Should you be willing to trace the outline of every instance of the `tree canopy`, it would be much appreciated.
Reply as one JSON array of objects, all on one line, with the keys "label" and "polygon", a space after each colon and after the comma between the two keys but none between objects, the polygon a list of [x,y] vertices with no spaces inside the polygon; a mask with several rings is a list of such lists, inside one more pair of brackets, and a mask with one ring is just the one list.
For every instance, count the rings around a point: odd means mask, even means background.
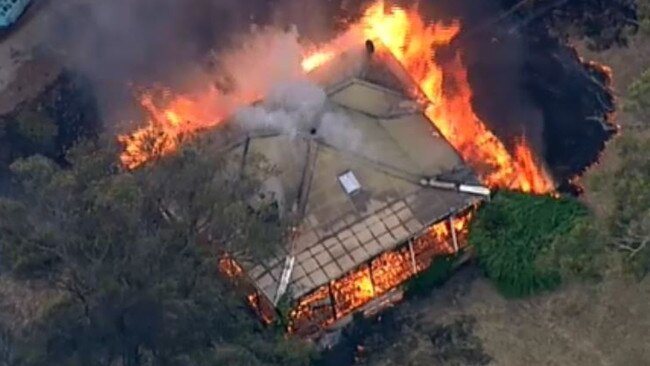
[{"label": "tree canopy", "polygon": [[631,84],[629,88],[623,104],[625,111],[632,113],[639,122],[632,127],[647,127],[650,116],[650,68],[644,72]]},{"label": "tree canopy", "polygon": [[598,50],[606,49],[615,46],[627,45],[629,35],[637,31],[639,27],[638,16],[638,7],[637,0],[500,0],[504,7],[518,13],[521,19],[521,23],[538,25],[545,29],[549,29],[554,33],[564,38],[572,35],[586,39],[589,47]]},{"label": "tree canopy", "polygon": [[52,303],[44,317],[18,341],[13,365],[221,365],[302,364],[309,359],[309,351],[261,327],[232,286],[217,276],[216,259],[223,251],[250,258],[266,255],[281,242],[284,231],[282,223],[264,221],[248,207],[247,200],[257,189],[260,175],[241,176],[233,162],[222,158],[213,149],[193,146],[152,166],[133,172],[122,170],[116,161],[114,151],[87,142],[73,148],[66,157],[71,167],[63,169],[47,158],[35,156],[15,162],[12,166],[23,190],[17,198],[0,198],[0,259],[15,277],[45,282],[62,293],[61,299]]},{"label": "tree canopy", "polygon": [[589,187],[594,191],[606,195],[611,202],[607,215],[602,221],[603,229],[607,231],[609,238],[605,243],[612,249],[621,253],[625,269],[639,278],[646,276],[650,271],[650,156],[647,152],[650,148],[650,140],[642,134],[633,135],[629,134],[618,138],[613,147],[618,159],[618,163],[613,169],[602,171],[590,178]]},{"label": "tree canopy", "polygon": [[553,242],[566,235],[574,228],[578,221],[586,212],[585,208],[573,198],[555,198],[548,196],[534,196],[511,192],[499,192],[493,200],[480,209],[470,226],[469,242],[476,250],[478,263],[488,278],[490,278],[504,295],[512,297],[529,295],[557,287],[561,281],[561,271],[553,266],[544,266],[541,260],[543,254],[550,250]]}]

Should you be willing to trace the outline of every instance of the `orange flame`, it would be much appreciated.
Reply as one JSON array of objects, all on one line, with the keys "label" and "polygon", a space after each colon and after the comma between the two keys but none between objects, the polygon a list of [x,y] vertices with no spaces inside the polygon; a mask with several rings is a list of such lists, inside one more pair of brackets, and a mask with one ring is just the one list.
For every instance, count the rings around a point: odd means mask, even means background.
[{"label": "orange flame", "polygon": [[227,109],[208,107],[213,105],[207,101],[218,96],[218,92],[210,91],[198,97],[185,95],[177,95],[171,96],[169,91],[163,89],[160,94],[164,108],[159,107],[154,100],[155,96],[149,91],[142,94],[139,101],[141,106],[148,116],[147,125],[129,134],[118,136],[118,141],[124,146],[124,150],[120,157],[122,164],[129,169],[134,169],[156,156],[166,155],[175,151],[186,135],[190,136],[200,130],[215,126],[227,115]]},{"label": "orange flame", "polygon": [[[397,7],[388,7],[380,0],[368,8],[359,22],[351,25],[348,32],[318,50],[306,52],[301,63],[302,70],[306,73],[333,59],[352,41],[358,44],[367,39],[378,40],[387,47],[416,83],[418,88],[412,92],[426,105],[425,112],[440,132],[478,173],[485,184],[491,187],[506,188],[535,193],[546,193],[554,190],[554,183],[541,164],[536,160],[535,155],[524,139],[517,140],[511,151],[493,134],[474,112],[472,105],[472,93],[467,77],[467,71],[459,54],[443,65],[436,62],[435,57],[441,48],[450,44],[460,32],[461,26],[459,21],[446,25],[436,23],[427,24],[415,10],[407,10]],[[128,135],[118,136],[119,141],[125,146],[121,159],[123,164],[130,169],[136,168],[156,156],[165,155],[176,150],[184,136],[190,136],[200,130],[215,126],[233,112],[232,108],[205,108],[205,99],[225,97],[218,94],[196,97],[176,96],[159,108],[148,93],[142,96],[141,104],[150,116],[145,126]],[[255,95],[238,95],[236,91],[232,97],[240,105],[251,103],[263,96]]]},{"label": "orange flame", "polygon": [[332,50],[325,50],[323,51],[316,51],[312,53],[305,56],[301,63],[302,68],[306,73],[313,70],[333,59],[338,54]]},{"label": "orange flame", "polygon": [[358,268],[302,297],[290,314],[290,323],[289,331],[300,334],[307,335],[321,327],[325,327],[350,314],[380,296],[399,286],[428,268],[435,257],[457,254],[452,238],[456,237],[458,249],[464,248],[467,244],[468,225],[472,216],[472,208],[451,220],[444,220],[431,226],[424,235],[407,244],[393,250],[387,251]]},{"label": "orange flame", "polygon": [[[416,95],[424,93],[428,103],[425,112],[445,138],[456,148],[466,161],[476,169],[485,183],[491,187],[501,187],[536,193],[545,193],[553,190],[554,186],[552,180],[535,159],[530,147],[522,140],[517,143],[512,155],[506,147],[487,127],[476,115],[471,104],[472,94],[467,77],[467,72],[458,53],[448,64],[442,65],[436,63],[435,57],[440,48],[449,44],[459,34],[461,27],[457,21],[449,25],[436,24],[426,24],[416,11],[407,11],[398,7],[387,8],[383,1],[379,1],[367,9],[362,20],[365,36],[370,39],[380,40],[398,60],[419,86],[421,92],[415,91]],[[454,88],[453,93],[445,90],[445,84],[453,84]]]}]

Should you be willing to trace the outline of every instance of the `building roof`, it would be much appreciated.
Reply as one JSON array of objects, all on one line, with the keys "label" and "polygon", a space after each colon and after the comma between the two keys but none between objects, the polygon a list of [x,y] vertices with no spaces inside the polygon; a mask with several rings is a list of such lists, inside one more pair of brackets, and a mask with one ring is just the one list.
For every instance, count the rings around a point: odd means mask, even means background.
[{"label": "building roof", "polygon": [[7,27],[12,24],[20,17],[31,0],[0,0],[0,28]]},{"label": "building roof", "polygon": [[[385,57],[367,58],[361,66],[341,78],[336,61],[328,68],[317,70],[312,77],[325,87],[327,98],[323,112],[338,118],[322,118],[291,133],[275,132],[250,135],[244,148],[238,150],[249,155],[262,155],[276,169],[277,174],[266,182],[267,188],[274,193],[282,212],[290,212],[297,221],[297,234],[292,243],[274,258],[264,263],[243,263],[249,276],[263,294],[275,302],[287,289],[293,298],[297,298],[341,276],[363,263],[421,233],[433,224],[479,201],[480,197],[453,190],[432,187],[420,184],[423,177],[469,184],[478,184],[474,174],[416,105],[404,95],[404,81],[387,68]],[[337,125],[336,119],[346,120],[345,127]],[[284,272],[286,289],[281,284]]]}]

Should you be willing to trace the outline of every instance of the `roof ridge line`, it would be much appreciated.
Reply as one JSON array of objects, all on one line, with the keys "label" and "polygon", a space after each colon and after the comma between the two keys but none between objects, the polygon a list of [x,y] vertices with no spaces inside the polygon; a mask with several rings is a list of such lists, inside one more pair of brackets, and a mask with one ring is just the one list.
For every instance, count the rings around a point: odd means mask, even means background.
[{"label": "roof ridge line", "polygon": [[[419,180],[421,177],[408,172],[388,164],[382,163],[357,153],[351,150],[348,150],[344,148],[339,148],[328,143],[320,139],[313,139],[316,143],[341,153],[343,153],[355,159],[360,160],[367,162],[376,167],[379,171],[392,177],[397,178],[410,183],[418,184]],[[402,173],[400,175],[393,172]],[[393,170],[394,172],[389,171]]]}]

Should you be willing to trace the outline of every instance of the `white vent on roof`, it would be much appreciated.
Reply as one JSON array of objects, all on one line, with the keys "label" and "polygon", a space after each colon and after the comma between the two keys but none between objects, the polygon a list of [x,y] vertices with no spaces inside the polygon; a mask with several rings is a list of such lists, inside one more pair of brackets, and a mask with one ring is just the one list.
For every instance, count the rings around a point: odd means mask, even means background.
[{"label": "white vent on roof", "polygon": [[361,188],[361,185],[352,171],[348,171],[338,176],[339,181],[343,187],[347,194],[351,195],[358,192]]}]

